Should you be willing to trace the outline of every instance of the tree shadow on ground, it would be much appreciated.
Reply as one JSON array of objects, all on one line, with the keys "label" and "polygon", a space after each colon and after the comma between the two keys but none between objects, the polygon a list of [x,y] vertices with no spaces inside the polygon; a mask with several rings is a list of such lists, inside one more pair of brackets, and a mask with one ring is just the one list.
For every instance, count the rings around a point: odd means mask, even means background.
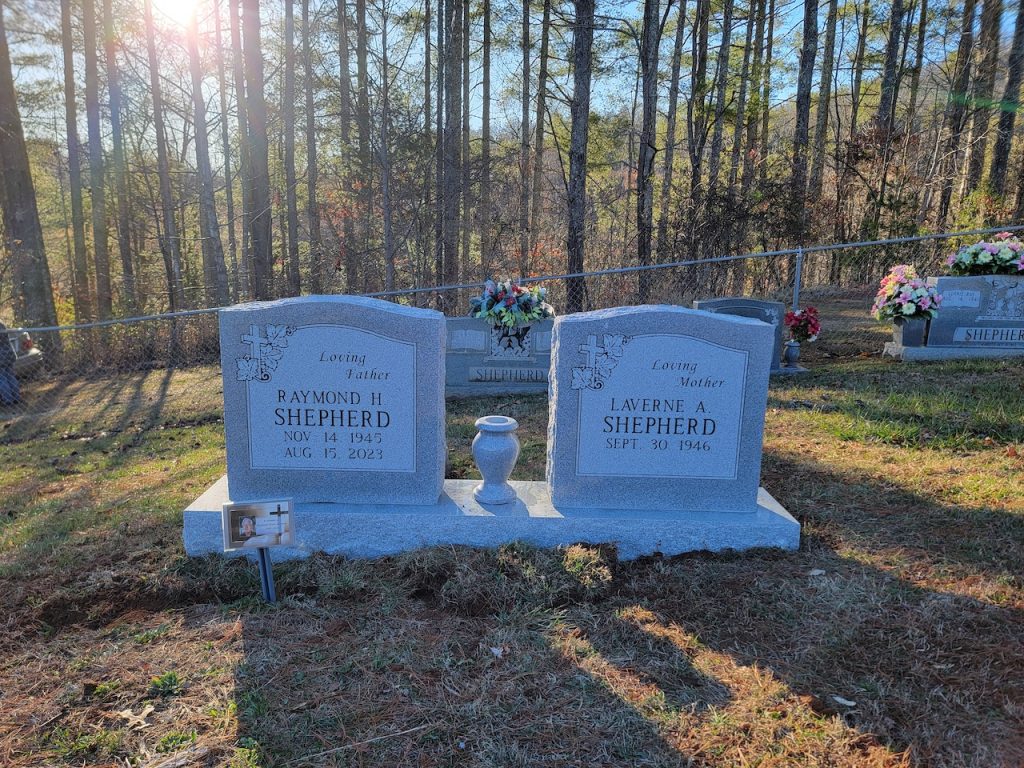
[{"label": "tree shadow on ground", "polygon": [[[1018,766],[1024,761],[1024,641],[1019,630],[1024,621],[1020,598],[1024,518],[1000,509],[962,509],[818,464],[767,455],[765,482],[785,505],[802,516],[804,539],[799,553],[757,553],[731,558],[681,557],[632,573],[619,596],[656,615],[659,628],[676,628],[741,663],[766,667],[796,693],[811,696],[814,708],[841,716],[846,723],[898,750],[908,750],[914,762],[926,765]],[[799,501],[802,489],[843,504],[807,505]]]},{"label": "tree shadow on ground", "polygon": [[[518,545],[517,567],[543,590],[513,588],[504,554],[458,548],[368,562],[321,557],[282,568],[283,607],[250,612],[242,619],[246,661],[236,676],[240,734],[260,742],[276,764],[332,749],[309,764],[346,765],[717,765],[762,757],[782,764],[975,766],[1011,768],[1024,761],[1024,638],[1019,576],[1024,527],[1018,515],[999,509],[963,509],[816,463],[767,454],[765,484],[803,520],[805,538],[799,552],[758,551],[741,555],[696,555],[605,563],[614,575],[601,590],[562,590],[554,563],[564,555]],[[808,504],[800,489],[808,489],[835,500],[828,506]]]}]

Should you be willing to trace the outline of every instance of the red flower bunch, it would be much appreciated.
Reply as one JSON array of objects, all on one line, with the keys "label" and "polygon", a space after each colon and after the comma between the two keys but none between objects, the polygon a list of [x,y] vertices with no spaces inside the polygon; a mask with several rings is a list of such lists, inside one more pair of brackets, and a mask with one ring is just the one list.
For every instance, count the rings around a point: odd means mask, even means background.
[{"label": "red flower bunch", "polygon": [[811,305],[800,310],[787,312],[784,318],[784,324],[790,331],[791,338],[798,342],[814,342],[821,330],[821,326],[817,309]]}]

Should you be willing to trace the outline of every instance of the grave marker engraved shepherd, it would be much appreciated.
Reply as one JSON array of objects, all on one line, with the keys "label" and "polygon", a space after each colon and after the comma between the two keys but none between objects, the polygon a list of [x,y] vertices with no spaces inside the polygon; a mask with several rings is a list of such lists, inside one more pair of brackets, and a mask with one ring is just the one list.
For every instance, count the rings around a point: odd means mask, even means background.
[{"label": "grave marker engraved shepherd", "polygon": [[556,318],[552,372],[552,412],[549,423],[548,476],[553,504],[557,507],[684,510],[756,510],[763,427],[774,328],[760,321],[669,306],[617,308]]},{"label": "grave marker engraved shepherd", "polygon": [[441,313],[356,297],[320,296],[241,305],[221,310],[220,321],[229,489],[233,500],[289,495],[300,501],[417,504],[435,503],[442,489],[444,462],[444,319]]},{"label": "grave marker engraved shepherd", "polygon": [[939,277],[934,281],[938,291],[943,297],[942,305],[936,316],[930,323],[927,347],[955,347],[1001,349],[1024,351],[1024,279],[1012,276],[993,275],[965,277]]},{"label": "grave marker engraved shepherd", "polygon": [[551,319],[539,320],[529,325],[512,328],[494,328],[481,320],[473,318],[448,318],[448,354],[446,363],[447,391],[451,395],[494,394],[529,392],[545,392],[547,388],[551,340]]}]

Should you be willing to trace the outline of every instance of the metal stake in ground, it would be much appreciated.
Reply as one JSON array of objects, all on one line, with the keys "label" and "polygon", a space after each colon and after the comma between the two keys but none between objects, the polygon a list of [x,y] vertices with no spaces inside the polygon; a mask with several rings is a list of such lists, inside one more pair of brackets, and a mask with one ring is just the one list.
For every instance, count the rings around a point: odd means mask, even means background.
[{"label": "metal stake in ground", "polygon": [[276,602],[276,594],[272,569],[272,562],[270,556],[269,549],[265,547],[261,547],[257,549],[262,593],[265,600],[270,603]]}]

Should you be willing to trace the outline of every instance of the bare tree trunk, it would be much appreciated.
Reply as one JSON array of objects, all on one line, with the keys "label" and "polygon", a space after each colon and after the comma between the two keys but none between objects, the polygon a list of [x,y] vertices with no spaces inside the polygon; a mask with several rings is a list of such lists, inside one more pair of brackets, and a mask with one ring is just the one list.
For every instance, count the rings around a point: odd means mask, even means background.
[{"label": "bare tree trunk", "polygon": [[185,304],[182,282],[182,268],[180,242],[171,189],[169,162],[164,121],[164,112],[152,12],[152,0],[144,0],[144,8],[154,129],[156,134],[159,187],[164,231],[161,245],[167,278],[169,303],[172,311],[183,309]]},{"label": "bare tree trunk", "polygon": [[748,5],[741,71],[739,81],[739,92],[737,100],[733,130],[733,140],[730,159],[730,167],[728,187],[729,197],[733,197],[739,175],[740,165],[740,157],[746,117],[747,94],[750,69],[751,53],[755,16],[755,0],[749,0]]},{"label": "bare tree trunk", "polygon": [[716,65],[715,113],[709,164],[709,173],[708,190],[713,191],[716,186],[720,172],[724,130],[724,118],[726,106],[726,91],[728,80],[734,0],[724,0],[721,40]]},{"label": "bare tree trunk", "polygon": [[964,194],[969,194],[977,188],[982,179],[991,112],[990,102],[994,90],[999,51],[1002,5],[1002,0],[984,0],[979,42],[982,57],[978,68],[974,92],[974,113],[968,150],[967,171],[964,188]]},{"label": "bare tree trunk", "polygon": [[219,0],[214,1],[215,36],[217,55],[218,90],[220,103],[221,150],[223,155],[225,186],[227,228],[230,271],[231,301],[239,301],[241,297],[239,268],[237,254],[237,244],[235,224],[235,214],[230,142],[228,124],[227,91],[221,31],[221,21]]},{"label": "bare tree trunk", "polygon": [[[657,82],[661,26],[659,0],[644,0],[644,19],[641,34],[640,57],[642,76],[642,123],[639,148],[637,182],[637,249],[638,265],[643,266],[651,265],[651,257],[653,221],[653,169],[656,150]],[[649,301],[653,275],[652,271],[641,271],[638,276],[638,301],[645,304]]]},{"label": "bare tree trunk", "polygon": [[381,13],[381,109],[380,150],[382,181],[382,195],[385,277],[385,290],[395,290],[395,262],[396,256],[393,229],[393,216],[391,190],[390,125],[390,79],[388,49],[387,11],[382,4]]},{"label": "bare tree trunk", "polygon": [[522,86],[520,160],[520,183],[521,181],[519,220],[519,271],[521,276],[529,275],[529,155],[530,151],[529,140],[530,74],[530,0],[522,0],[522,29],[521,42],[522,64]]},{"label": "bare tree trunk", "polygon": [[994,194],[1003,196],[1005,189],[1008,161],[1012,144],[1016,113],[1020,104],[1020,93],[1024,60],[1024,8],[1018,3],[1015,22],[1015,29],[1009,59],[1007,78],[1003,97],[1000,108],[997,133],[990,170],[990,184]]},{"label": "bare tree trunk", "polygon": [[758,129],[760,121],[761,101],[760,85],[762,80],[763,56],[765,42],[766,0],[757,0],[757,15],[750,88],[751,100],[749,107],[750,114],[747,120],[746,150],[743,157],[743,165],[741,185],[741,194],[744,199],[753,180],[755,152],[758,144]]},{"label": "bare tree trunk", "polygon": [[1016,193],[1015,197],[1014,214],[1014,220],[1017,221],[1024,219],[1024,161],[1021,166],[1018,172]]},{"label": "bare tree trunk", "polygon": [[863,11],[855,7],[860,16],[857,41],[854,57],[854,66],[851,90],[851,103],[850,136],[853,137],[857,131],[859,108],[862,100],[861,89],[865,59],[865,53],[870,15],[870,0],[864,0]]},{"label": "bare tree trunk", "polygon": [[[425,149],[431,147],[434,140],[432,133],[432,93],[431,70],[431,0],[424,0],[424,121],[423,132]],[[423,209],[427,218],[433,214],[432,191],[431,187],[432,181],[433,167],[436,155],[428,150],[426,157],[425,170],[423,182]],[[429,272],[428,263],[433,246],[431,227],[423,226],[423,233],[422,265],[417,280],[417,285],[427,284]]]},{"label": "bare tree trunk", "polygon": [[831,86],[834,73],[833,67],[838,5],[837,0],[829,0],[829,4],[820,79],[816,116],[816,122],[813,145],[809,187],[810,198],[815,199],[821,194],[824,165],[825,147],[831,99]]},{"label": "bare tree trunk", "polygon": [[287,235],[287,257],[286,262],[287,290],[289,295],[296,296],[301,294],[297,197],[297,178],[295,164],[295,58],[294,35],[294,0],[285,0],[284,43],[285,47],[284,60],[284,92],[282,96],[283,121],[284,133],[283,137]]},{"label": "bare tree trunk", "polygon": [[[445,25],[448,30],[445,61],[445,99],[444,182],[443,186],[444,228],[443,282],[450,285],[458,282],[459,268],[459,232],[461,201],[460,189],[461,175],[460,136],[462,112],[461,73],[462,32],[461,13],[461,3],[456,0],[447,0]],[[447,295],[444,299],[444,307],[450,311],[455,307]]]},{"label": "bare tree trunk", "polygon": [[[568,205],[567,272],[571,274],[584,271],[585,257],[586,167],[590,109],[591,65],[595,8],[595,0],[573,0],[575,15],[573,27],[573,73],[574,85],[573,98],[570,106],[571,118],[571,131],[569,155]],[[583,277],[569,277],[566,286],[566,308],[569,313],[582,311],[585,305],[586,287]]]},{"label": "bare tree trunk", "polygon": [[[360,177],[360,185],[358,198],[362,224],[361,248],[364,267],[369,257],[372,231],[371,222],[371,213],[373,190],[371,171],[370,142],[370,113],[368,97],[368,39],[366,9],[366,0],[356,0],[356,7],[357,44],[356,48],[357,64],[357,83],[356,116]],[[364,268],[362,275],[362,289],[367,290],[369,286],[367,281],[368,271]]]},{"label": "bare tree trunk", "polygon": [[130,315],[138,311],[138,299],[132,255],[130,232],[130,212],[121,110],[122,97],[119,68],[117,64],[112,5],[111,0],[103,0],[103,9],[106,69],[109,98],[115,187],[117,202],[117,234],[123,281],[125,306]]},{"label": "bare tree trunk", "polygon": [[900,43],[904,13],[904,0],[893,0],[890,18],[890,25],[883,68],[879,106],[876,121],[882,130],[886,149],[888,147],[895,120],[896,92],[898,80],[898,66],[900,55]]},{"label": "bare tree trunk", "polygon": [[76,99],[75,92],[73,39],[71,20],[71,0],[61,0],[62,38],[64,73],[64,92],[71,207],[73,250],[72,271],[76,323],[83,323],[91,320],[91,307],[88,271],[88,258],[85,241],[81,170],[81,162]]},{"label": "bare tree trunk", "polygon": [[98,69],[96,15],[94,0],[82,0],[84,54],[86,85],[86,100],[93,236],[93,250],[96,280],[96,306],[99,319],[109,319],[112,315],[112,290],[110,273],[102,138],[100,124],[99,78]]},{"label": "bare tree trunk", "polygon": [[[445,201],[445,160],[447,153],[448,134],[445,128],[445,120],[448,110],[445,100],[446,55],[447,51],[445,30],[449,12],[446,6],[455,0],[438,0],[437,13],[437,36],[436,115],[436,133],[435,140],[436,148],[435,165],[436,207],[434,219],[435,251],[435,279],[438,284],[443,284],[445,251],[444,223],[446,214]],[[438,309],[443,310],[445,298],[439,293],[436,299]]]},{"label": "bare tree trunk", "polygon": [[[346,202],[350,202],[353,194],[351,179],[351,126],[352,120],[351,97],[350,49],[346,0],[338,0],[338,31],[340,76],[339,80],[340,90],[340,123],[342,162],[342,186],[344,191]],[[353,218],[349,205],[343,217],[342,236],[343,261],[345,266],[346,292],[350,294],[358,293],[359,280],[358,271],[359,264]]]},{"label": "bare tree trunk", "polygon": [[710,0],[696,0],[695,17],[691,49],[691,96],[687,103],[688,147],[691,170],[691,203],[695,217],[700,204],[703,153],[706,142],[707,47],[710,10]]},{"label": "bare tree trunk", "polygon": [[260,301],[273,297],[273,222],[271,205],[268,154],[267,117],[263,60],[260,36],[259,0],[242,0],[243,16],[243,51],[245,63],[247,126],[248,145],[250,158],[252,199],[250,235],[253,255],[255,298]]},{"label": "bare tree trunk", "polygon": [[241,230],[242,234],[241,263],[242,282],[247,298],[255,297],[255,267],[252,250],[251,235],[253,210],[251,157],[248,139],[248,117],[246,105],[243,54],[241,42],[241,13],[240,0],[228,0],[229,23],[232,54],[233,77],[236,96],[237,128],[239,151],[239,168],[241,199]]},{"label": "bare tree trunk", "polygon": [[759,176],[762,187],[767,179],[768,132],[770,108],[772,67],[773,61],[774,28],[776,5],[776,0],[769,0],[768,19],[768,28],[766,41],[761,103],[761,128],[759,140],[761,149],[760,154],[760,171]]},{"label": "bare tree trunk", "polygon": [[799,72],[796,99],[796,113],[793,149],[791,188],[791,203],[794,220],[796,242],[802,244],[806,235],[807,214],[805,208],[807,180],[807,156],[811,89],[817,46],[817,4],[812,2],[805,3],[803,25],[803,44],[800,54]]},{"label": "bare tree trunk", "polygon": [[481,193],[479,215],[481,234],[481,272],[485,278],[490,276],[491,226],[492,211],[491,192],[491,121],[490,113],[491,105],[491,3],[485,0],[483,5],[482,122],[481,173]]},{"label": "bare tree trunk", "polygon": [[189,34],[187,35],[193,95],[196,161],[199,179],[199,218],[204,270],[205,291],[207,306],[226,306],[229,301],[228,284],[216,206],[212,170],[209,155],[205,102],[202,88],[203,82],[198,45],[198,24],[197,11],[193,10]]},{"label": "bare tree trunk", "polygon": [[657,230],[657,244],[656,257],[659,262],[666,261],[669,253],[668,242],[668,222],[671,206],[678,109],[679,85],[683,44],[685,35],[686,9],[686,0],[680,0],[672,57],[666,132],[663,173],[660,194],[660,209]]},{"label": "bare tree trunk", "polygon": [[909,94],[908,130],[914,130],[914,121],[917,114],[917,103],[923,66],[924,52],[926,37],[928,17],[928,0],[921,0],[920,15],[918,22],[918,30],[915,54],[915,61],[911,76],[910,95]]},{"label": "bare tree trunk", "polygon": [[940,229],[945,226],[951,201],[954,180],[963,132],[966,126],[968,89],[971,77],[971,68],[974,44],[974,19],[977,5],[976,0],[965,0],[961,31],[955,63],[951,92],[948,99],[945,112],[945,121],[948,138],[943,160],[942,181],[938,214],[938,225]]},{"label": "bare tree trunk", "polygon": [[544,0],[542,22],[540,56],[540,68],[537,93],[534,132],[534,160],[532,190],[532,206],[529,230],[530,234],[529,249],[531,256],[535,254],[539,236],[544,172],[545,105],[548,73],[548,55],[550,31],[551,0]]},{"label": "bare tree trunk", "polygon": [[[17,103],[4,19],[4,3],[0,1],[0,206],[3,224],[3,246],[10,258],[12,282],[15,300],[15,320],[21,325],[32,327],[54,326],[57,322],[49,266],[47,261],[23,128]],[[54,334],[55,351],[59,352],[59,336]]]},{"label": "bare tree trunk", "polygon": [[317,198],[318,166],[315,115],[315,91],[316,85],[313,74],[310,33],[310,15],[309,0],[301,0],[301,30],[303,50],[303,74],[305,98],[305,130],[307,166],[306,173],[307,199],[307,224],[309,241],[310,289],[313,294],[322,293],[324,280],[319,209]]},{"label": "bare tree trunk", "polygon": [[462,255],[463,271],[468,270],[470,266],[470,248],[472,228],[472,220],[471,216],[472,204],[470,135],[470,45],[469,0],[461,0],[462,50],[461,56],[462,68],[462,114],[461,137],[461,190],[463,197],[461,221]]}]

